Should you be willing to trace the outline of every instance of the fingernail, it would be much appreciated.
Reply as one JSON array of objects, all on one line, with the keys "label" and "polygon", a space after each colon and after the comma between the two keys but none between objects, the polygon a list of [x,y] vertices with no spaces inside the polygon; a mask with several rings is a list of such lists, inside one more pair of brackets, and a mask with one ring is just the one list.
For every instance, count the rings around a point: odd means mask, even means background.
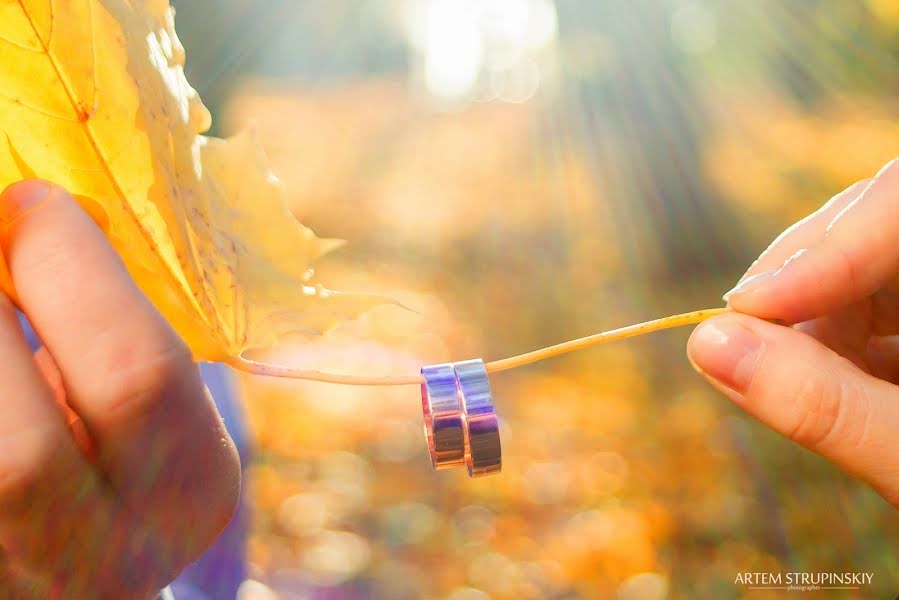
[{"label": "fingernail", "polygon": [[753,275],[738,282],[736,286],[723,295],[723,299],[726,303],[732,295],[746,292],[755,288],[766,281],[770,280],[780,269],[773,269]]},{"label": "fingernail", "polygon": [[691,337],[689,344],[689,354],[695,368],[706,376],[741,395],[745,393],[751,381],[763,351],[764,342],[749,329],[727,317],[723,317],[710,320],[698,326]]},{"label": "fingernail", "polygon": [[735,287],[723,295],[723,299],[726,303],[733,295],[746,293],[754,290],[760,287],[766,282],[779,275],[793,263],[798,259],[807,253],[808,249],[804,248],[799,250],[785,260],[781,266],[776,269],[765,271],[739,281]]},{"label": "fingernail", "polygon": [[37,180],[29,180],[22,182],[16,183],[6,188],[0,197],[0,223],[6,225],[30,210],[48,198],[54,186],[43,181]]}]

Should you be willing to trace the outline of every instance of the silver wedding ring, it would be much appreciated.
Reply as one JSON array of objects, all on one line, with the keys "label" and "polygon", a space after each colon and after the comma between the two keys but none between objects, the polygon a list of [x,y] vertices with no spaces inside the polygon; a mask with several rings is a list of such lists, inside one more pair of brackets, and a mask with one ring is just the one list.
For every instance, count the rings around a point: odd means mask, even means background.
[{"label": "silver wedding ring", "polygon": [[466,465],[471,478],[501,472],[501,448],[496,414],[487,371],[481,358],[456,363],[425,366],[421,370],[424,380],[421,389],[425,436],[434,469],[442,469]]},{"label": "silver wedding ring", "polygon": [[501,472],[501,448],[498,427],[498,423],[488,376],[484,363],[480,358],[456,363],[454,367],[461,397],[467,430],[468,451],[466,453],[466,464],[471,478]]},{"label": "silver wedding ring", "polygon": [[440,364],[422,367],[421,371],[425,381],[421,386],[422,406],[424,417],[424,428],[433,467],[438,470],[464,465],[466,445],[465,439],[466,433],[461,399],[459,395],[455,372],[451,364]]}]

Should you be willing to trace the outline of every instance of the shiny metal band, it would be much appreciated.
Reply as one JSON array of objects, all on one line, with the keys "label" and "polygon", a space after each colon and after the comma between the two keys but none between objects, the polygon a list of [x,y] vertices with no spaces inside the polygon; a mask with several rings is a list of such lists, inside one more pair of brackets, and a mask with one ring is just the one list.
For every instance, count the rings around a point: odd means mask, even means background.
[{"label": "shiny metal band", "polygon": [[466,462],[470,476],[477,477],[501,472],[502,459],[498,423],[488,376],[484,363],[481,358],[455,363],[454,368],[462,401],[468,432],[468,450],[466,454]]},{"label": "shiny metal band", "polygon": [[425,380],[421,387],[422,406],[424,417],[424,428],[432,463],[435,469],[444,469],[465,464],[466,445],[466,432],[462,405],[453,364],[440,364],[422,367],[421,372]]}]

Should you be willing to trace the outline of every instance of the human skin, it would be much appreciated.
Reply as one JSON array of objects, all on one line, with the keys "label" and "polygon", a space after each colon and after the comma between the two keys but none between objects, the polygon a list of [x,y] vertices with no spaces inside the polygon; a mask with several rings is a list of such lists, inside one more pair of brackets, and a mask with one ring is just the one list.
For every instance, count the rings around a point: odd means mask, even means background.
[{"label": "human skin", "polygon": [[[0,196],[0,242],[16,292],[15,302],[0,292],[0,598],[152,598],[209,545],[232,517],[241,487],[239,458],[185,344],[138,289],[101,231],[65,190],[37,180],[11,185]],[[20,330],[15,308],[24,311],[44,345],[34,356]]]},{"label": "human skin", "polygon": [[893,506],[899,508],[899,328],[899,158],[884,166],[874,177],[853,184],[814,213],[783,232],[759,258],[725,299],[735,312],[713,318],[695,328],[687,347],[693,365],[718,389],[767,426],[828,459],[847,472],[867,482]]}]

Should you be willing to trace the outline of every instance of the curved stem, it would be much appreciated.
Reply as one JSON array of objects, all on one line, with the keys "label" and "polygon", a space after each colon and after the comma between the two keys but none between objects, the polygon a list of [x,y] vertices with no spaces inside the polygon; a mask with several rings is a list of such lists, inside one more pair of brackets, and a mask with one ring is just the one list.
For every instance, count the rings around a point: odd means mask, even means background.
[{"label": "curved stem", "polygon": [[[730,309],[724,308],[712,308],[674,315],[598,333],[519,355],[487,363],[486,368],[489,373],[501,372],[578,350],[652,332],[698,323],[713,316],[721,314]],[[421,384],[423,380],[420,374],[397,376],[362,376],[301,369],[261,363],[242,357],[238,357],[228,362],[233,368],[256,375],[306,380],[349,385],[374,386],[408,385]]]}]

